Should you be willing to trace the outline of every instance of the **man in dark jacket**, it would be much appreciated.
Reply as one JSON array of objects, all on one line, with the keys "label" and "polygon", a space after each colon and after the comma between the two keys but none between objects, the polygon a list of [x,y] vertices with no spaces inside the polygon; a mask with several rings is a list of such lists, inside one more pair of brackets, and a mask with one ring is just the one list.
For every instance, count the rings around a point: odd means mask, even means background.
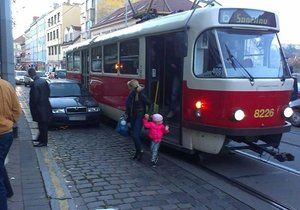
[{"label": "man in dark jacket", "polygon": [[39,77],[36,73],[35,69],[31,68],[28,71],[29,76],[33,79],[33,81],[31,85],[30,94],[30,102],[29,100],[30,109],[33,120],[34,121],[38,123],[39,135],[36,141],[40,143],[33,145],[36,147],[40,147],[47,146],[48,140],[48,125],[50,116],[52,112],[51,106],[49,100],[50,93],[50,89],[48,84],[46,80]]}]

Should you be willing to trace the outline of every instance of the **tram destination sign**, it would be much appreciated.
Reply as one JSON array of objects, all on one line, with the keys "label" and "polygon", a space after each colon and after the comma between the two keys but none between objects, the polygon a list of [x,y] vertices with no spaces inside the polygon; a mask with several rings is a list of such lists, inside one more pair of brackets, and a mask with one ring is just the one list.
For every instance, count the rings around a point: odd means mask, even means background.
[{"label": "tram destination sign", "polygon": [[270,12],[263,11],[250,9],[220,9],[219,14],[219,23],[222,24],[240,24],[257,25],[273,27],[276,27],[276,21],[275,14]]}]

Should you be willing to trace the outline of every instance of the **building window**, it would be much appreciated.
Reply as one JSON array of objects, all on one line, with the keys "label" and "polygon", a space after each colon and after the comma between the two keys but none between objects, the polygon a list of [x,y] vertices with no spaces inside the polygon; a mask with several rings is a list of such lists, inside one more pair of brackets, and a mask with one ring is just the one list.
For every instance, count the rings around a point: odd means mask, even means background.
[{"label": "building window", "polygon": [[53,24],[53,17],[51,17],[51,27]]},{"label": "building window", "polygon": [[61,54],[60,44],[59,46],[58,44],[58,54]]},{"label": "building window", "polygon": [[91,71],[94,72],[102,72],[102,48],[103,47],[100,46],[92,48],[92,58],[91,56],[92,62],[92,67]]},{"label": "building window", "polygon": [[54,46],[54,54],[57,55],[57,46]]},{"label": "building window", "polygon": [[53,31],[53,39],[55,39],[55,31]]},{"label": "building window", "polygon": [[137,39],[133,39],[135,40],[131,40],[123,42],[120,43],[120,63],[121,63],[123,67],[120,71],[121,74],[131,74],[136,75],[138,74],[139,62],[139,40]]},{"label": "building window", "polygon": [[57,16],[57,22],[60,22],[60,13],[58,13]]},{"label": "building window", "polygon": [[58,29],[56,30],[57,40],[59,37],[59,30]]},{"label": "building window", "polygon": [[52,32],[50,32],[50,40],[52,40]]},{"label": "building window", "polygon": [[107,73],[117,73],[115,69],[115,65],[117,62],[117,44],[110,44],[112,45],[108,45],[104,46],[104,72]]},{"label": "building window", "polygon": [[50,53],[50,47],[48,47],[48,55],[52,55]]},{"label": "building window", "polygon": [[54,24],[56,24],[56,15],[54,15]]},{"label": "building window", "polygon": [[49,33],[47,33],[47,41],[49,41]]}]

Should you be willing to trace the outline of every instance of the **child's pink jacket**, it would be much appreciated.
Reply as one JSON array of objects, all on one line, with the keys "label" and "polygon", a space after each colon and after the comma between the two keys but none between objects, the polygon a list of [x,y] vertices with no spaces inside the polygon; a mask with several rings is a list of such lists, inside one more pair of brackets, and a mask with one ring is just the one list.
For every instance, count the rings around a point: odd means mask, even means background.
[{"label": "child's pink jacket", "polygon": [[168,131],[166,131],[165,126],[162,124],[157,124],[153,122],[149,122],[145,117],[143,120],[143,124],[145,128],[149,129],[149,135],[148,133],[149,138],[155,142],[160,142],[164,134],[168,133]]}]

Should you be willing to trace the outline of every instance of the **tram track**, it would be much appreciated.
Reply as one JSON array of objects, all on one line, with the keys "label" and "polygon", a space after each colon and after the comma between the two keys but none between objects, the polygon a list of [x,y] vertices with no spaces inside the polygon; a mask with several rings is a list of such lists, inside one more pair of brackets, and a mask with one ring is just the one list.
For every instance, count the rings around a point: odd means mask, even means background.
[{"label": "tram track", "polygon": [[240,151],[236,151],[234,152],[239,154],[255,160],[260,161],[266,164],[268,164],[281,169],[283,170],[294,174],[300,176],[300,171],[297,170],[280,164],[264,159],[251,154],[245,153],[247,152]]},{"label": "tram track", "polygon": [[[231,177],[210,167],[212,165],[204,163],[201,160],[195,161],[195,159],[184,155],[182,160],[187,163],[188,163],[206,173],[209,174],[222,182],[227,183],[227,185],[231,186],[237,189],[251,197],[257,199],[269,206],[269,208],[264,207],[257,205],[259,204],[254,204],[248,201],[249,207],[256,209],[270,209],[291,210],[295,210],[297,209],[287,204],[275,199],[268,195],[252,187],[241,182],[235,177]],[[169,154],[162,155],[169,160],[174,158],[177,159],[179,158],[173,153],[166,152]],[[184,168],[192,173],[194,169],[186,169],[186,164],[181,164],[181,167]],[[236,194],[231,192],[230,194],[238,199],[239,199]],[[293,171],[293,175],[294,174],[300,175],[300,172],[296,171]],[[219,189],[223,190],[223,186],[218,185]],[[214,185],[214,181],[210,183]],[[245,202],[241,198],[240,201]],[[271,166],[275,168],[275,165]],[[288,169],[285,170],[288,171]],[[205,158],[204,161],[205,163]]]},{"label": "tram track", "polygon": [[259,199],[267,203],[273,207],[277,209],[284,210],[296,210],[295,208],[288,206],[279,201],[278,201],[263,193],[249,186],[244,184],[233,178],[228,177],[225,175],[215,171],[211,169],[210,168],[200,164],[199,166],[210,173],[222,179],[228,183],[236,187],[241,190],[246,192]]}]

